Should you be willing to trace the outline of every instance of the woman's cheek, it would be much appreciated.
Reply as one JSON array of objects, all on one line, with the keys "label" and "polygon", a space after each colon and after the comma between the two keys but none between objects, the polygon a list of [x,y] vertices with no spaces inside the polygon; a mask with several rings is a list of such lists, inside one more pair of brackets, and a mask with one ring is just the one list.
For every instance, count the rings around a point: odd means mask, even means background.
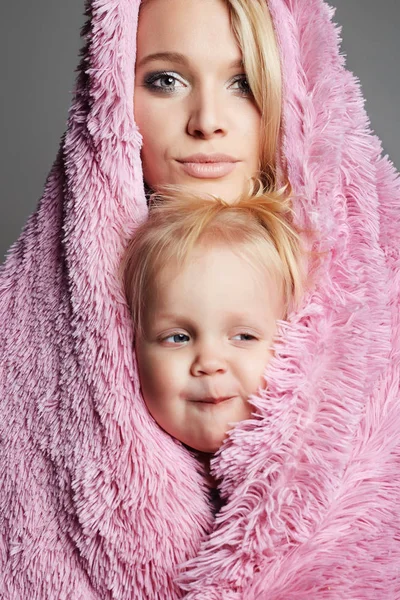
[{"label": "woman's cheek", "polygon": [[147,123],[146,126],[141,132],[143,140],[142,151],[142,156],[144,179],[150,187],[163,183],[169,183],[167,172],[167,157],[169,153],[169,146],[168,141],[169,137],[165,127],[154,125],[150,128]]}]

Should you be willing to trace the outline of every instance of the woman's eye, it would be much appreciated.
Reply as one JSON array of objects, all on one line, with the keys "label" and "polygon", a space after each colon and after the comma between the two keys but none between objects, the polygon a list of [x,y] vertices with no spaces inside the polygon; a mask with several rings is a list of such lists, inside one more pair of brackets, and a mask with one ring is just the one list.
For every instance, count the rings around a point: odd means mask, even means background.
[{"label": "woman's eye", "polygon": [[256,339],[257,338],[253,335],[249,333],[239,333],[239,334],[234,335],[232,339],[236,341],[252,341]]},{"label": "woman's eye", "polygon": [[230,87],[234,89],[244,96],[252,96],[252,92],[246,75],[240,75],[235,77]]},{"label": "woman's eye", "polygon": [[170,93],[176,91],[176,88],[183,87],[183,83],[177,78],[175,74],[168,72],[156,72],[158,73],[153,73],[147,76],[144,81],[144,85],[149,89],[155,91]]},{"label": "woman's eye", "polygon": [[175,333],[177,334],[172,334],[164,338],[163,339],[162,341],[169,344],[182,344],[186,343],[191,340],[187,334],[179,333]]}]

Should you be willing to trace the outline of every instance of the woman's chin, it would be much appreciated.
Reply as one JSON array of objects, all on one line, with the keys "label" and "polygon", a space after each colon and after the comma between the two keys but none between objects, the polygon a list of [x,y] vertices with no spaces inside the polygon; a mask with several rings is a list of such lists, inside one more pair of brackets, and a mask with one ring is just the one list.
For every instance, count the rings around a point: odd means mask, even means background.
[{"label": "woman's chin", "polygon": [[[236,202],[239,196],[249,189],[249,184],[250,178],[247,180],[240,180],[237,178],[229,178],[229,177],[218,179],[200,179],[192,177],[183,177],[173,182],[173,187],[178,187],[188,191],[192,194],[197,194],[201,196],[214,196],[219,198],[228,203],[232,203]],[[162,194],[162,185],[160,186],[154,186],[152,189]]]}]

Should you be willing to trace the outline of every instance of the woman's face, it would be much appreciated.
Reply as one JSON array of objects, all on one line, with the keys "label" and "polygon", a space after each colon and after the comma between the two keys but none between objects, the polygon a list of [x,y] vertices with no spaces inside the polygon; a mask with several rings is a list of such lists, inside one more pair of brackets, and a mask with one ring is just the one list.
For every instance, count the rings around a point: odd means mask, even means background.
[{"label": "woman's face", "polygon": [[242,55],[231,28],[228,8],[223,0],[150,0],[141,9],[139,18],[134,110],[136,122],[143,137],[142,157],[145,181],[150,188],[156,191],[165,184],[186,186],[193,192],[218,195],[227,201],[232,201],[247,188],[249,179],[258,173],[259,160],[261,116],[248,87],[242,64]]}]

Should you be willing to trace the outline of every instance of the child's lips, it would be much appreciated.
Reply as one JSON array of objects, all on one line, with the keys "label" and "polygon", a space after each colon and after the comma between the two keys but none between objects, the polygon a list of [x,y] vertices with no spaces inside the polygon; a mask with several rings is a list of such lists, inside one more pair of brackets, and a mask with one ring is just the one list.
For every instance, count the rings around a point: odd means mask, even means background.
[{"label": "child's lips", "polygon": [[228,396],[224,396],[212,397],[214,396],[200,398],[195,400],[196,402],[206,404],[211,404],[215,405],[220,404],[229,400],[236,396],[233,395],[226,395]]}]

